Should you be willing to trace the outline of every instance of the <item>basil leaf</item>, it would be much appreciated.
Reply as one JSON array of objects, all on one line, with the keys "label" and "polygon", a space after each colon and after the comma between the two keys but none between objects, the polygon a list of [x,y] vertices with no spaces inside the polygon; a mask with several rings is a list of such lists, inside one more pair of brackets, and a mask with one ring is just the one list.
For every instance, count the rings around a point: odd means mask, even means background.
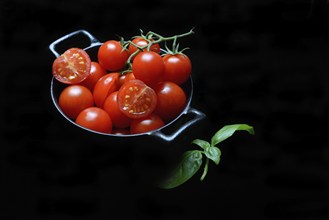
[{"label": "basil leaf", "polygon": [[215,134],[211,139],[211,145],[214,146],[228,138],[233,135],[234,132],[238,130],[243,130],[247,131],[251,134],[254,134],[254,130],[253,127],[246,124],[234,124],[232,125],[227,125],[222,128],[217,132]]},{"label": "basil leaf", "polygon": [[192,141],[192,143],[197,145],[201,147],[201,148],[205,150],[206,149],[210,147],[210,146],[209,142],[199,139],[196,139]]},{"label": "basil leaf", "polygon": [[216,165],[218,165],[220,161],[221,152],[219,148],[212,146],[206,149],[205,150],[205,155],[210,159],[216,163]]},{"label": "basil leaf", "polygon": [[194,150],[190,151],[186,151],[183,155],[183,157],[179,164],[174,170],[170,177],[163,182],[160,186],[161,187],[167,189],[173,188],[178,186],[182,184],[192,177],[199,169],[202,163],[202,155],[201,151],[197,150]]}]

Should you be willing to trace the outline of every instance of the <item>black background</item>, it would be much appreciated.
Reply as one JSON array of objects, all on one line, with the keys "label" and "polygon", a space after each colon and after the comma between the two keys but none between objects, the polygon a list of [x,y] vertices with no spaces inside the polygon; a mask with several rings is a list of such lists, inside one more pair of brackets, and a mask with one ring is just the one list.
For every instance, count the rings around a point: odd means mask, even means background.
[{"label": "black background", "polygon": [[[329,14],[329,4],[324,0],[232,0],[228,1],[208,0],[199,1],[155,0],[151,2],[126,0],[122,1],[85,0],[71,1],[8,0],[0,2],[1,106],[1,192],[0,197],[3,201],[0,214],[2,220],[41,219],[110,219],[115,216],[119,219],[253,219],[329,219],[329,150],[328,146],[329,50],[328,30]],[[54,58],[48,48],[49,44],[60,37],[78,29],[86,29],[101,41],[116,38],[118,34],[127,38],[137,35],[142,28],[145,32],[150,30],[166,36],[187,32],[195,26],[195,34],[181,40],[181,46],[191,48],[186,51],[193,63],[194,94],[192,106],[207,114],[205,122],[193,127],[175,142],[168,146],[160,143],[146,147],[147,143],[113,144],[110,139],[106,142],[86,141],[81,136],[71,133],[66,122],[62,123],[50,99],[51,64]],[[246,123],[255,127],[256,135],[252,136],[240,131],[221,145],[222,157],[219,166],[210,163],[208,175],[203,182],[199,181],[201,171],[187,183],[175,189],[165,190],[157,188],[148,177],[154,172],[163,172],[161,164],[178,155],[174,148],[180,151],[197,148],[189,143],[196,138],[207,139],[222,126],[235,123]]]}]

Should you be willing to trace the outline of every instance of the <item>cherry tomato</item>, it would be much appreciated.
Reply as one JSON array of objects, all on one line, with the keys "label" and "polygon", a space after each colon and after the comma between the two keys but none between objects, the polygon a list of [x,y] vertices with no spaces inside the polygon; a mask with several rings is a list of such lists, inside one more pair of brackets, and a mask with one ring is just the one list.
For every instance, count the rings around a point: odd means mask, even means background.
[{"label": "cherry tomato", "polygon": [[186,105],[186,96],[184,91],[181,87],[174,83],[169,81],[159,83],[155,89],[157,96],[157,106],[155,112],[157,114],[164,120],[167,121],[171,120],[178,116],[184,109]]},{"label": "cherry tomato", "polygon": [[131,120],[131,119],[121,112],[118,105],[117,98],[118,91],[115,91],[107,97],[104,103],[103,108],[109,115],[111,117],[113,126],[117,128],[125,128],[129,127]]},{"label": "cherry tomato", "polygon": [[123,84],[119,90],[117,99],[119,108],[126,116],[133,119],[142,118],[147,116],[151,114],[154,110],[156,108],[157,98],[155,91],[151,88],[147,86],[144,82],[134,79],[136,80],[131,80]]},{"label": "cherry tomato", "polygon": [[112,134],[119,135],[126,135],[130,134],[130,131],[128,129],[120,128],[116,128],[112,130]]},{"label": "cherry tomato", "polygon": [[66,84],[75,84],[79,83],[88,77],[90,73],[91,65],[91,60],[89,56],[83,49],[77,48],[71,48],[66,50],[63,54],[57,57],[54,61],[52,67],[52,73],[55,78],[59,81]]},{"label": "cherry tomato", "polygon": [[[133,41],[131,42],[140,47],[143,47],[149,44],[147,40],[144,38],[140,36],[139,36],[131,40]],[[157,43],[153,44],[152,44],[150,48],[150,51],[155,51],[153,52],[159,53],[160,51],[160,45]],[[139,49],[132,44],[129,44],[128,48],[129,52],[130,55],[134,53],[134,52],[138,50]],[[142,50],[145,51],[148,49],[146,48]],[[134,60],[135,56],[131,58]],[[151,41],[153,41],[152,39]]]},{"label": "cherry tomato", "polygon": [[99,79],[106,74],[107,74],[106,70],[97,62],[92,61],[91,63],[91,67],[90,74],[87,78],[80,83],[80,85],[82,85],[88,88],[93,92],[94,86],[98,80]]},{"label": "cherry tomato", "polygon": [[165,125],[165,124],[161,118],[157,115],[155,114],[151,114],[151,115],[144,118],[138,119],[133,120],[130,125],[130,133],[132,134],[136,134],[143,133],[154,130],[160,128]]},{"label": "cherry tomato", "polygon": [[111,93],[118,90],[120,85],[119,84],[119,73],[108,73],[100,78],[96,83],[94,87],[93,93],[94,99],[96,106],[101,107],[102,109],[105,100]]},{"label": "cherry tomato", "polygon": [[82,110],[89,107],[94,106],[94,101],[93,96],[90,90],[83,86],[79,85],[70,85],[64,89],[60,94],[58,102],[60,108],[66,116],[72,119],[75,119]]},{"label": "cherry tomato", "polygon": [[105,133],[111,133],[112,131],[112,122],[110,117],[106,111],[98,107],[89,107],[80,112],[80,113],[77,117],[75,122],[79,125],[94,131]]},{"label": "cherry tomato", "polygon": [[120,85],[121,87],[124,83],[133,79],[135,79],[135,77],[133,73],[131,72],[129,72],[123,75],[121,75],[119,81],[120,81]]},{"label": "cherry tomato", "polygon": [[98,61],[106,70],[113,71],[118,71],[124,68],[127,60],[128,60],[129,56],[129,51],[123,48],[120,42],[121,41],[112,40],[111,40],[104,42],[100,47],[97,56],[98,57]]},{"label": "cherry tomato", "polygon": [[165,69],[164,63],[162,58],[158,53],[151,51],[144,51],[137,54],[132,64],[132,70],[136,79],[142,80],[143,82],[149,86],[153,86],[162,81],[164,73],[164,67]]},{"label": "cherry tomato", "polygon": [[164,80],[166,81],[170,81],[174,82],[179,85],[183,84],[190,76],[192,69],[192,65],[190,60],[189,57],[184,54],[176,54],[174,55],[170,54],[166,54],[163,58],[165,68],[164,73]]}]

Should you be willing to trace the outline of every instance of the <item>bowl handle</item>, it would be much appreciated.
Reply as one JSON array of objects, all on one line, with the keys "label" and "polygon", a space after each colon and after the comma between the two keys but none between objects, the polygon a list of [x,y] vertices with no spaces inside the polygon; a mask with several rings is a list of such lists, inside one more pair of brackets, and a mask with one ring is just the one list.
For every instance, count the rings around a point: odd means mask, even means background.
[{"label": "bowl handle", "polygon": [[192,119],[186,122],[182,125],[176,130],[171,134],[164,134],[161,130],[152,132],[150,135],[155,136],[159,138],[168,142],[170,142],[173,140],[182,133],[188,128],[194,124],[205,118],[206,116],[204,113],[198,110],[191,107],[189,107],[185,114],[190,114],[194,117]]},{"label": "bowl handle", "polygon": [[82,34],[88,37],[90,41],[90,45],[88,47],[84,48],[85,50],[91,47],[92,47],[103,44],[96,38],[91,34],[88,31],[81,29],[68,34],[58,39],[49,45],[49,48],[56,57],[60,56],[60,55],[56,50],[56,45],[57,45],[62,42],[72,37],[77,35]]}]

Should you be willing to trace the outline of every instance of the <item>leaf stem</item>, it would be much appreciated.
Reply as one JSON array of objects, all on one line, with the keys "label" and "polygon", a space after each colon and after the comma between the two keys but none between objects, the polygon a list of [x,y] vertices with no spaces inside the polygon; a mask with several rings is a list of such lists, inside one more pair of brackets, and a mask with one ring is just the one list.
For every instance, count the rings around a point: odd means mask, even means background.
[{"label": "leaf stem", "polygon": [[208,157],[206,160],[206,161],[203,172],[202,176],[201,176],[200,180],[203,181],[208,171],[209,159]]}]

